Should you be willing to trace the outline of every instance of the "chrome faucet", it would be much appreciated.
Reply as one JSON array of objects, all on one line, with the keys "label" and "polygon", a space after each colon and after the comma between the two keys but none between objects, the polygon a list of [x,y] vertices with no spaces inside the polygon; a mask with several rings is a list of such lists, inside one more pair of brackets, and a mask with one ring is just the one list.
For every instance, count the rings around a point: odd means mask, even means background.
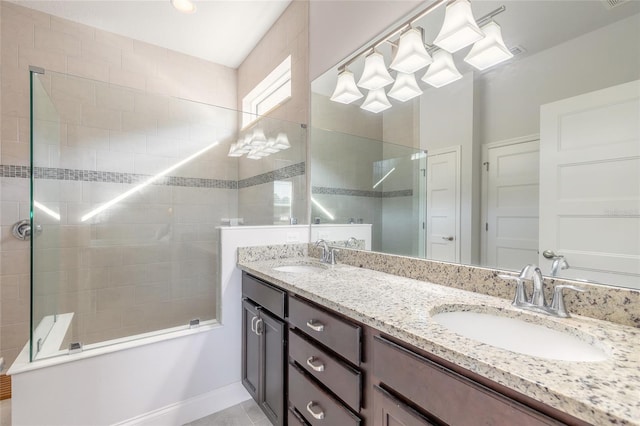
[{"label": "chrome faucet", "polygon": [[[513,300],[512,305],[519,308],[529,310],[554,316],[566,318],[570,316],[566,309],[563,294],[563,289],[568,289],[579,292],[586,291],[573,285],[555,285],[552,302],[548,306],[544,292],[544,280],[540,269],[536,265],[530,264],[524,267],[518,276],[510,275],[499,275],[500,278],[507,280],[516,280],[516,292]],[[525,280],[531,280],[533,283],[533,291],[531,297],[527,301],[527,294],[525,286]]]},{"label": "chrome faucet", "polygon": [[318,239],[315,243],[315,247],[319,247],[320,246],[322,250],[321,259],[320,257],[321,262],[326,263],[328,260],[329,252],[329,248],[326,241],[323,239]]},{"label": "chrome faucet", "polygon": [[553,257],[553,260],[551,268],[551,275],[552,277],[556,277],[560,269],[561,270],[565,270],[570,268],[570,266],[562,254],[557,256]]},{"label": "chrome faucet", "polygon": [[334,247],[329,247],[327,243],[324,239],[318,239],[315,243],[315,247],[321,246],[322,252],[320,259],[322,263],[328,263],[332,265],[336,265],[335,253],[340,251]]}]

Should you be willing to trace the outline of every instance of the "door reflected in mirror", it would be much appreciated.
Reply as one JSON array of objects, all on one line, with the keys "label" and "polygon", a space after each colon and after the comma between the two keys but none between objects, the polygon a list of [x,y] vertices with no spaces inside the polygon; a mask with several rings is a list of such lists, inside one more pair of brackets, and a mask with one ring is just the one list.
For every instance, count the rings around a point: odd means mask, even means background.
[{"label": "door reflected in mirror", "polygon": [[[597,1],[484,1],[472,2],[473,16],[480,17],[505,5],[505,11],[493,17],[514,57],[480,72],[464,61],[472,46],[451,55],[463,78],[436,89],[420,80],[428,67],[414,73],[424,94],[403,103],[391,97],[391,108],[377,114],[361,109],[362,99],[346,104],[330,101],[340,68],[347,63],[357,82],[363,72],[365,45],[312,83],[311,141],[312,223],[320,222],[320,226],[341,225],[335,236],[323,231],[328,240],[348,239],[349,223],[371,224],[368,244],[375,251],[517,271],[528,263],[538,263],[546,275],[640,289],[640,58],[640,2],[627,2],[611,9]],[[443,6],[414,23],[429,44],[434,40],[445,16]],[[394,59],[399,33],[378,47],[387,67]],[[388,34],[392,28],[380,29],[380,34]]]}]

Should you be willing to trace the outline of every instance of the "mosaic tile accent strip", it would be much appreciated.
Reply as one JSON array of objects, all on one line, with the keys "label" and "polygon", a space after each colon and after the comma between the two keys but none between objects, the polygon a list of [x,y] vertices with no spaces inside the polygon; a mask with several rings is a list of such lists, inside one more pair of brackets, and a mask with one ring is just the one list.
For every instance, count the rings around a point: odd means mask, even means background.
[{"label": "mosaic tile accent strip", "polygon": [[[45,179],[69,181],[96,182],[119,183],[132,184],[141,183],[152,177],[152,175],[128,173],[109,172],[89,170],[56,168],[36,167],[34,170],[34,179]],[[151,184],[156,185],[224,189],[237,189],[238,182],[234,180],[211,179],[168,176],[164,176],[159,178]],[[0,177],[24,178],[27,179],[30,177],[30,166],[0,165]]]},{"label": "mosaic tile accent strip", "polygon": [[328,187],[312,186],[312,194],[338,195],[367,197],[378,198],[389,198],[398,197],[413,196],[413,189],[391,191],[384,192],[382,191],[374,191],[340,188]]},{"label": "mosaic tile accent strip", "polygon": [[291,165],[269,172],[243,179],[238,181],[238,188],[240,189],[263,184],[273,182],[277,180],[281,180],[303,175],[306,173],[306,162],[301,162]]}]

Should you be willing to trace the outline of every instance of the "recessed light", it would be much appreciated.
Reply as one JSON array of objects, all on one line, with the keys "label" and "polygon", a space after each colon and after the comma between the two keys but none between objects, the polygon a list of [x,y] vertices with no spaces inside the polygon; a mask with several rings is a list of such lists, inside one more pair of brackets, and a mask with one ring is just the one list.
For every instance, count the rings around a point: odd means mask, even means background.
[{"label": "recessed light", "polygon": [[194,3],[190,0],[171,0],[171,3],[175,9],[183,13],[190,14],[195,12],[196,11],[196,7]]}]

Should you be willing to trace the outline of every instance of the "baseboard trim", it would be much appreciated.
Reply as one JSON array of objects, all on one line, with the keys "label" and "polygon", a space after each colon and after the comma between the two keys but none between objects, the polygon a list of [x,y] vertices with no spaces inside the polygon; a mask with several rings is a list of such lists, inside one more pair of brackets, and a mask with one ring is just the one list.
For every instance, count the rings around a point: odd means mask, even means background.
[{"label": "baseboard trim", "polygon": [[161,408],[135,417],[115,424],[113,426],[170,426],[181,425],[218,412],[252,398],[239,381],[232,384],[198,396],[166,406]]}]

